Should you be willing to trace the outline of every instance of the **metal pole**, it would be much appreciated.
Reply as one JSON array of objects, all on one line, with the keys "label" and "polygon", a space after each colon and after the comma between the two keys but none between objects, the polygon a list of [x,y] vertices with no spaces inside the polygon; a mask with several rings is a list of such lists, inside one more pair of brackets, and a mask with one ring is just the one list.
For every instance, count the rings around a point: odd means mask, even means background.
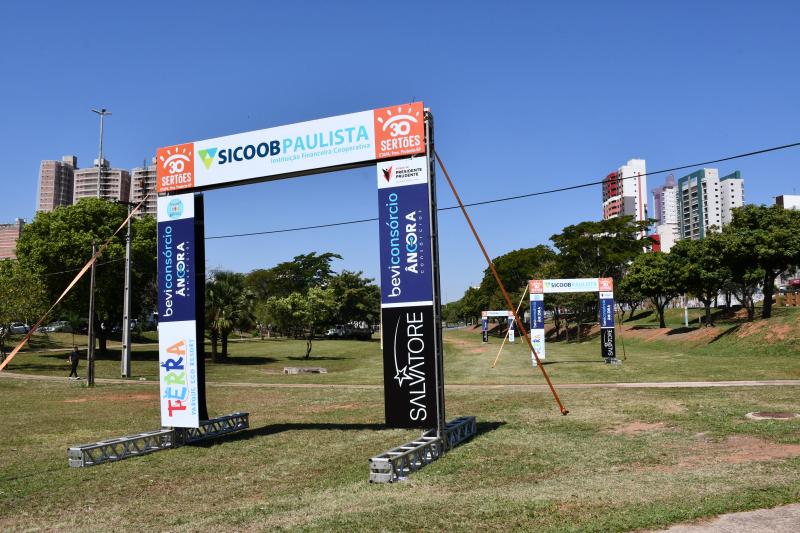
[{"label": "metal pole", "polygon": [[684,293],[683,297],[684,313],[684,317],[685,327],[687,327],[687,329],[689,325],[688,312],[688,304],[686,295]]},{"label": "metal pole", "polygon": [[435,373],[437,412],[437,436],[441,441],[445,449],[449,448],[444,433],[446,422],[445,413],[442,327],[441,314],[441,295],[438,249],[438,225],[436,191],[436,178],[435,174],[433,117],[429,110],[425,110],[426,161],[429,169],[429,195],[430,217],[431,224],[430,234],[432,257],[433,294],[435,361]]},{"label": "metal pole", "polygon": [[103,140],[104,116],[113,114],[105,108],[98,109],[92,109],[92,112],[94,112],[100,116],[100,137],[99,148],[98,171],[97,198],[101,198],[101,190],[103,166]]},{"label": "metal pole", "polygon": [[121,372],[121,377],[130,377],[131,373],[131,329],[130,325],[131,305],[131,229],[132,221],[130,217],[132,206],[129,202],[128,207],[128,215],[129,217],[127,230],[126,241],[125,273],[124,284],[123,321],[122,341]]},{"label": "metal pole", "polygon": [[[95,270],[96,260],[93,260],[91,267],[90,278],[89,316],[88,333],[88,346],[87,357],[88,361],[87,370],[87,381],[89,386],[94,386],[94,368],[95,348],[94,325],[95,303]],[[93,242],[92,249],[92,258],[94,259],[96,251],[96,247]]]}]

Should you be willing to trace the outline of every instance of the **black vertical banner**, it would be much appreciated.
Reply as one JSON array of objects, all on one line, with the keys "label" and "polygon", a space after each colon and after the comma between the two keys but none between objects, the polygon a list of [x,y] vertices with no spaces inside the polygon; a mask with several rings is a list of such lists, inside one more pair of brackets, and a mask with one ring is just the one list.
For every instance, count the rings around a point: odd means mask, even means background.
[{"label": "black vertical banner", "polygon": [[601,348],[601,357],[608,359],[612,359],[616,357],[615,340],[615,331],[613,327],[609,328],[603,327],[601,330],[600,344]]},{"label": "black vertical banner", "polygon": [[384,337],[384,375],[386,424],[391,427],[406,428],[430,428],[436,426],[435,366],[434,347],[435,324],[432,305],[388,307],[382,308],[382,333]]},{"label": "black vertical banner", "polygon": [[209,420],[206,399],[204,339],[205,329],[205,255],[204,210],[204,199],[202,194],[194,194],[194,228],[195,258],[195,310],[197,353],[196,359],[197,365],[198,412],[200,421]]}]

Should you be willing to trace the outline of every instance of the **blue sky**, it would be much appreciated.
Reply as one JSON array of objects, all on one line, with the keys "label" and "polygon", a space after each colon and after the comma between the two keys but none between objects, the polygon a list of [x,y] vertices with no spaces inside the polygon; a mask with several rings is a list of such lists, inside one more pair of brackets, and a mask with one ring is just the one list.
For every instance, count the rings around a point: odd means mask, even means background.
[{"label": "blue sky", "polygon": [[[113,113],[106,123],[105,154],[114,166],[132,168],[161,146],[419,100],[435,114],[437,147],[466,202],[526,193],[599,179],[631,158],[641,157],[651,171],[800,140],[799,6],[794,2],[584,2],[405,2],[401,4],[366,2],[264,2],[8,3],[0,23],[0,147],[0,223],[34,216],[39,161],[74,153],[84,167],[97,155],[98,122],[90,107],[107,106]],[[207,236],[317,224],[377,216],[374,169],[366,168],[209,192],[206,196]],[[277,235],[208,241],[208,267],[244,271],[269,266],[313,250],[339,252],[344,258],[335,267],[362,270],[372,278],[378,275],[378,230],[374,223]],[[473,218],[492,256],[542,243],[565,225],[601,217],[601,191],[596,187],[472,209]],[[486,266],[459,212],[440,214],[442,283],[444,300],[457,299],[468,285],[478,283]],[[719,165],[720,173],[742,170],[747,202],[767,203],[800,187],[800,148]],[[455,203],[439,172],[440,206]],[[650,190],[664,180],[657,175],[648,181]]]}]

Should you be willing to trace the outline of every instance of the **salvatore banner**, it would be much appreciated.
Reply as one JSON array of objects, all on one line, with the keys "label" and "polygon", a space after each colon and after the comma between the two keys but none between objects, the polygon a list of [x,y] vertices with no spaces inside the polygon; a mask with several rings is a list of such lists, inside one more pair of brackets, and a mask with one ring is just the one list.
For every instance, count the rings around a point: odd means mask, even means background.
[{"label": "salvatore banner", "polygon": [[427,161],[424,156],[383,162],[377,164],[377,177],[379,208],[379,231],[381,284],[381,304],[386,423],[391,427],[411,428],[416,427],[431,428],[436,426],[436,355],[433,292],[433,256],[430,239],[431,219]]},{"label": "salvatore banner", "polygon": [[180,195],[159,197],[157,207],[158,229],[158,299],[159,321],[159,360],[161,419],[162,426],[183,427],[198,427],[202,409],[198,373],[198,341],[196,327],[196,287],[195,276],[196,266],[194,210],[194,193]]},{"label": "salvatore banner", "polygon": [[268,180],[368,164],[374,161],[425,153],[424,124],[424,107],[422,101],[315,120],[160,148],[157,151],[157,188],[159,193],[189,189],[222,186],[242,181],[264,179]]}]

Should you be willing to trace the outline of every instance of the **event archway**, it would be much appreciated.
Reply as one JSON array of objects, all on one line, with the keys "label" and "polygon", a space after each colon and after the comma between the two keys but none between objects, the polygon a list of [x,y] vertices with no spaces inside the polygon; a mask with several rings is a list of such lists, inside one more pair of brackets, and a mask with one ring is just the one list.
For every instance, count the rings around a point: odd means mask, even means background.
[{"label": "event archway", "polygon": [[[601,355],[608,363],[616,363],[614,315],[613,278],[585,278],[581,279],[557,279],[529,280],[530,306],[530,321],[531,341],[541,361],[546,358],[544,319],[545,319],[544,300],[544,294],[563,293],[597,292],[599,297],[601,338],[600,337]],[[536,362],[532,356],[534,367]]]}]

